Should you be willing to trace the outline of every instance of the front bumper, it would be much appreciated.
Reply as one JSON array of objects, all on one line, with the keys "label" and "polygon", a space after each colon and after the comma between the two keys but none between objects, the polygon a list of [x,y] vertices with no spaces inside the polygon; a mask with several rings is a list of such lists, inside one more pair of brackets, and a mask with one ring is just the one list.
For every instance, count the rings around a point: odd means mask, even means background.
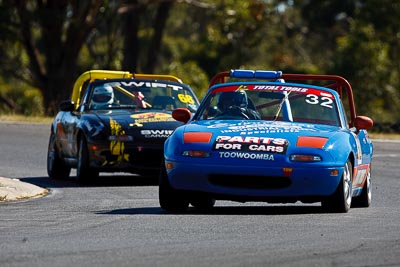
[{"label": "front bumper", "polygon": [[108,144],[89,144],[89,154],[90,166],[101,171],[108,172],[119,171],[134,172],[138,170],[158,171],[161,165],[163,154],[163,147],[160,145],[142,145],[125,143],[122,148],[114,149]]},{"label": "front bumper", "polygon": [[[321,164],[317,165],[305,164],[296,164],[284,166],[254,166],[223,164],[204,164],[192,162],[182,162],[166,160],[168,180],[173,188],[186,191],[194,191],[214,195],[218,199],[230,199],[239,198],[245,199],[291,198],[298,200],[328,196],[334,193],[340,181],[343,171],[343,167],[332,167]],[[331,175],[336,171],[336,175]]]}]

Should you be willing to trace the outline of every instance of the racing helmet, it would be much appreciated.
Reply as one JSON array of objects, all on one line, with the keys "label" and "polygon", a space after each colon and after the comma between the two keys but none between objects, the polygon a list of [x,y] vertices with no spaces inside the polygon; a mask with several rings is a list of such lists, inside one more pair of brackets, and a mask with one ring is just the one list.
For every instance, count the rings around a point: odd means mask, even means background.
[{"label": "racing helmet", "polygon": [[248,100],[246,92],[242,90],[237,90],[239,91],[227,92],[223,92],[219,95],[218,100],[217,106],[221,111],[224,110],[228,109],[230,107],[234,106],[242,108],[246,108],[248,104]]},{"label": "racing helmet", "polygon": [[104,106],[106,106],[113,103],[114,99],[114,93],[113,89],[110,85],[104,84],[99,86],[98,86],[94,89],[92,98],[92,102],[95,107]]}]

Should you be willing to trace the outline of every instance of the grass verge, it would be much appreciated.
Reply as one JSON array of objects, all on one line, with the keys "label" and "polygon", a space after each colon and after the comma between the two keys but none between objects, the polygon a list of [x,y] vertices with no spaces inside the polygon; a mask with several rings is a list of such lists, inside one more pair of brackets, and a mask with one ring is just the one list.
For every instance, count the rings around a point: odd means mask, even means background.
[{"label": "grass verge", "polygon": [[21,122],[40,123],[51,123],[53,119],[52,117],[33,116],[14,115],[1,115],[0,113],[0,121],[3,122]]},{"label": "grass verge", "polygon": [[390,133],[368,133],[371,139],[379,139],[396,140],[400,140],[400,134]]}]

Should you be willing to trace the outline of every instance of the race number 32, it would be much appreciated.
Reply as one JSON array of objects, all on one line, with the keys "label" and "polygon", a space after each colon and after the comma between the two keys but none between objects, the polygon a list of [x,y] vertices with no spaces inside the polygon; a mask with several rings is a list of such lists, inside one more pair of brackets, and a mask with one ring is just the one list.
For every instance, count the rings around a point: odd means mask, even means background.
[{"label": "race number 32", "polygon": [[334,108],[333,107],[332,105],[333,101],[331,98],[324,96],[319,97],[319,96],[312,94],[308,94],[306,97],[305,101],[309,104],[316,105],[320,105],[324,107],[330,108]]}]

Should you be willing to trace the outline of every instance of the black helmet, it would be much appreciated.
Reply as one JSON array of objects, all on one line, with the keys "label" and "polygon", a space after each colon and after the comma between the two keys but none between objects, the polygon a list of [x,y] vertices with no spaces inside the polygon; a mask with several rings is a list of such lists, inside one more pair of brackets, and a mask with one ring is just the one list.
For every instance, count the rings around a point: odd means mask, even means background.
[{"label": "black helmet", "polygon": [[242,108],[246,108],[248,104],[248,101],[246,92],[242,90],[237,90],[239,91],[229,92],[224,92],[219,95],[218,100],[218,107],[220,110],[224,110],[232,106],[234,106]]}]

